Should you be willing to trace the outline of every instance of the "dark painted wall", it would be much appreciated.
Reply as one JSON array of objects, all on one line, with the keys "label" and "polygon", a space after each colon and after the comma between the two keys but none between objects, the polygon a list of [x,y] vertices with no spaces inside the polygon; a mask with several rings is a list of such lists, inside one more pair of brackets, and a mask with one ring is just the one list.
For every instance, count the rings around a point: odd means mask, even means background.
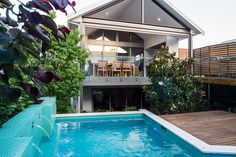
[{"label": "dark painted wall", "polygon": [[[230,110],[234,112],[236,112],[236,87],[231,86],[215,85],[210,85],[210,105],[211,109],[217,109],[229,111]],[[208,88],[206,83],[204,86],[204,87],[206,91],[206,94],[208,94]]]}]

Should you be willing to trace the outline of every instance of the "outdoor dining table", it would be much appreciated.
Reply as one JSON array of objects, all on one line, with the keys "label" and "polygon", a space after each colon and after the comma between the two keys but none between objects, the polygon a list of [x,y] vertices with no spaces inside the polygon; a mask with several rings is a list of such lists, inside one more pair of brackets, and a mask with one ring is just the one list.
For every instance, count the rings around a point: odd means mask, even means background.
[{"label": "outdoor dining table", "polygon": [[[93,77],[96,77],[97,75],[97,73],[98,63],[93,63]],[[131,76],[134,76],[135,74],[135,64],[131,64],[132,68],[132,72]],[[108,68],[108,74],[109,74],[109,69],[111,69],[112,65],[112,63],[109,63],[107,64]],[[111,75],[107,75],[110,77]],[[122,75],[121,74],[121,76],[122,76]]]}]

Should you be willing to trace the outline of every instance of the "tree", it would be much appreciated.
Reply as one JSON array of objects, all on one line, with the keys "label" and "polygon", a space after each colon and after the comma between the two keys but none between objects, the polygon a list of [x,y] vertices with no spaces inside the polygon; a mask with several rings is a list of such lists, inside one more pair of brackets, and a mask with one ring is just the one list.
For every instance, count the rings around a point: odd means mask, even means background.
[{"label": "tree", "polygon": [[48,53],[42,63],[44,68],[50,71],[54,71],[58,74],[63,78],[63,82],[57,83],[58,82],[53,82],[47,86],[49,91],[49,95],[57,96],[57,109],[59,113],[64,113],[71,112],[70,105],[70,97],[78,98],[84,77],[84,71],[79,69],[79,65],[84,65],[87,57],[88,57],[88,53],[80,48],[78,45],[82,38],[82,36],[77,29],[68,33],[70,34],[66,36],[66,40],[57,43],[56,39],[53,40],[51,48],[48,51]]},{"label": "tree", "polygon": [[162,46],[161,50],[154,56],[153,60],[147,67],[147,76],[151,79],[152,85],[144,88],[146,100],[150,103],[151,110],[156,113],[159,114],[178,113],[183,112],[198,111],[203,110],[205,107],[204,93],[201,89],[201,84],[195,80],[190,76],[189,70],[193,63],[193,59],[187,59],[182,61],[178,58],[175,57],[175,53],[169,53],[168,47]]}]

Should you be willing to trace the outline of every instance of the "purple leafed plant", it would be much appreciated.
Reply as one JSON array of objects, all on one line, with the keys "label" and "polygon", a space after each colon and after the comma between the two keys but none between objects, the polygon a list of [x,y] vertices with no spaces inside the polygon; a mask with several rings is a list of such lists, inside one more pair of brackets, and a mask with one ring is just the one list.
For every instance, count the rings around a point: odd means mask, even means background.
[{"label": "purple leafed plant", "polygon": [[[51,19],[49,15],[41,14],[43,12],[48,14],[55,9],[67,13],[65,9],[69,4],[74,10],[75,3],[74,1],[70,2],[67,0],[33,0],[29,1],[25,4],[21,2],[21,4],[17,6],[13,5],[9,0],[0,0],[0,8],[6,11],[6,15],[0,17],[0,106],[16,101],[21,95],[23,90],[31,99],[36,100],[41,95],[37,87],[44,84],[48,84],[53,81],[62,81],[63,79],[52,71],[45,71],[44,69],[37,67],[37,68],[29,66],[28,56],[42,60],[44,55],[48,54],[47,50],[50,48],[51,42],[51,37],[48,29],[54,37],[59,41],[71,32],[65,27],[58,28],[53,19]],[[24,83],[26,76],[33,82],[31,83]],[[14,11],[15,6],[19,8],[18,12]],[[13,20],[12,16],[17,16],[17,20]],[[16,80],[14,85],[10,79]]]}]

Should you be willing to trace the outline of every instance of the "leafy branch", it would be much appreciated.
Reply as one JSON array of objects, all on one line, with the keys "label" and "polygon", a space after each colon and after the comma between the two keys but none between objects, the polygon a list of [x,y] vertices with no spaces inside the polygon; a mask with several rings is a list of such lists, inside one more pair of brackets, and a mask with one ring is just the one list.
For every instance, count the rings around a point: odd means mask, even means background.
[{"label": "leafy branch", "polygon": [[[40,95],[38,88],[42,85],[46,85],[54,81],[62,81],[63,79],[53,72],[42,69],[40,65],[34,66],[30,65],[29,58],[34,58],[39,60],[47,54],[51,52],[47,51],[51,46],[51,38],[50,31],[59,43],[67,37],[65,36],[71,32],[66,27],[58,27],[53,19],[50,18],[50,13],[57,9],[67,14],[66,10],[65,10],[68,5],[74,8],[75,2],[71,2],[67,0],[31,0],[26,3],[16,0],[21,3],[18,5],[14,5],[8,0],[0,0],[0,8],[6,11],[4,16],[0,16],[0,108],[8,109],[6,107],[20,98],[22,94],[27,94],[32,100],[36,101]],[[7,114],[0,114],[0,125],[3,120],[14,112],[3,112]],[[15,13],[14,9],[17,6],[19,10]],[[12,15],[17,17],[17,20],[13,20]],[[28,82],[29,79],[33,81]]]}]

